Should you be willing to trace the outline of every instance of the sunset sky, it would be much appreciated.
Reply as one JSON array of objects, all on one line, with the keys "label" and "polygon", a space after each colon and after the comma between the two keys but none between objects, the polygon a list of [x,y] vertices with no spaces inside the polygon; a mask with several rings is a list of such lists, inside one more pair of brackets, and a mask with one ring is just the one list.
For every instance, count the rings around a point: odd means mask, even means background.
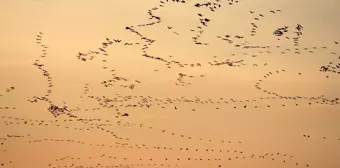
[{"label": "sunset sky", "polygon": [[[111,167],[140,168],[149,167],[212,168],[217,167],[250,168],[289,168],[293,167],[330,168],[340,168],[340,146],[340,40],[340,0],[317,1],[313,0],[238,0],[187,0],[183,3],[164,0],[5,0],[0,0],[0,168],[25,168],[100,167],[107,168]],[[282,30],[283,36],[274,35],[275,30]]]}]

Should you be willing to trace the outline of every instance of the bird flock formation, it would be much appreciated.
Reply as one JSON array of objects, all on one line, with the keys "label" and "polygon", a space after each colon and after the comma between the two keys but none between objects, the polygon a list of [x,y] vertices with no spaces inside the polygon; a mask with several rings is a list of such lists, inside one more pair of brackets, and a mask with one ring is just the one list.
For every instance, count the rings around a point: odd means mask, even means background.
[{"label": "bird flock formation", "polygon": [[[192,35],[188,39],[194,46],[203,47],[214,45],[211,41],[204,41],[209,27],[215,20],[209,16],[213,13],[235,6],[243,2],[236,0],[209,0],[197,2],[182,0],[160,0],[157,5],[152,7],[147,11],[148,23],[133,25],[127,25],[123,29],[139,39],[135,41],[104,37],[102,42],[96,48],[74,54],[81,66],[87,66],[91,61],[100,60],[100,69],[110,76],[95,83],[86,83],[80,87],[83,93],[79,97],[79,101],[91,102],[84,105],[66,102],[61,104],[53,97],[55,84],[51,74],[46,66],[45,61],[49,56],[48,51],[49,47],[44,40],[45,32],[37,32],[35,42],[40,48],[41,54],[32,64],[46,81],[47,89],[43,95],[35,95],[26,100],[28,104],[39,104],[43,111],[51,115],[51,119],[44,119],[22,116],[11,115],[9,111],[16,111],[21,106],[15,107],[6,106],[0,102],[0,123],[5,129],[14,127],[35,130],[27,135],[4,133],[0,135],[0,167],[13,167],[15,159],[3,160],[11,151],[12,143],[23,143],[27,145],[75,146],[101,152],[106,151],[100,155],[93,154],[78,156],[66,153],[61,157],[51,160],[46,160],[44,167],[55,168],[115,168],[160,167],[187,167],[187,165],[199,165],[209,167],[227,167],[235,161],[246,162],[273,163],[288,167],[312,167],[313,165],[288,152],[275,150],[258,152],[245,149],[246,142],[241,139],[217,139],[213,137],[201,137],[165,128],[160,128],[147,122],[133,119],[134,116],[152,110],[168,115],[190,114],[192,118],[203,113],[216,114],[235,112],[239,110],[246,110],[253,113],[256,109],[299,108],[325,106],[339,109],[340,97],[329,97],[323,94],[315,96],[297,95],[288,95],[266,87],[272,78],[284,76],[291,76],[302,78],[306,73],[279,67],[273,70],[264,69],[271,64],[264,59],[256,59],[270,55],[291,55],[296,56],[304,54],[326,54],[332,58],[328,63],[323,63],[314,70],[318,73],[326,74],[323,80],[336,79],[340,73],[340,55],[330,48],[339,47],[339,41],[334,41],[331,46],[304,46],[300,39],[306,35],[303,24],[293,24],[280,26],[268,33],[278,42],[287,40],[292,46],[260,44],[252,42],[253,37],[260,36],[259,31],[265,19],[284,13],[281,9],[273,9],[263,12],[248,9],[244,11],[251,17],[249,34],[227,33],[210,37],[235,51],[226,57],[213,55],[206,57],[210,60],[196,58],[193,62],[183,61],[176,56],[171,54],[159,55],[152,54],[152,49],[159,42],[152,36],[145,35],[143,30],[164,24],[166,31],[170,31],[173,36],[180,37],[184,36],[180,29],[167,23],[159,13],[169,5],[184,5],[195,9],[196,13],[195,27],[187,28]],[[136,93],[139,88],[144,86],[147,81],[122,75],[110,62],[114,56],[110,52],[112,46],[128,47],[140,47],[140,57],[160,64],[150,73],[159,74],[171,70],[175,71],[172,85],[181,89],[189,89],[210,76],[201,72],[205,69],[229,68],[236,69],[248,68],[266,70],[251,86],[262,96],[245,99],[241,99],[230,96],[210,96],[206,97],[197,95],[185,96],[159,96]],[[132,129],[141,134],[146,133],[158,137],[166,137],[168,141],[176,140],[181,144],[155,143],[151,141],[139,142],[124,131]],[[334,137],[314,135],[310,133],[303,133],[299,138],[307,140],[312,139],[321,139],[327,142],[335,139],[340,146],[340,133]],[[50,130],[66,132],[79,136],[69,137],[41,136],[39,130]],[[109,142],[94,141],[78,138],[84,135],[94,135],[98,133],[107,136]],[[0,91],[0,99],[6,99],[7,95],[18,90],[14,85]],[[98,87],[108,90],[106,95],[96,91]],[[164,153],[164,155],[148,156],[151,152]],[[144,153],[137,156],[132,155],[131,152]],[[109,119],[104,111],[109,111]],[[97,117],[102,114],[107,117]],[[201,143],[205,145],[195,145]]]}]

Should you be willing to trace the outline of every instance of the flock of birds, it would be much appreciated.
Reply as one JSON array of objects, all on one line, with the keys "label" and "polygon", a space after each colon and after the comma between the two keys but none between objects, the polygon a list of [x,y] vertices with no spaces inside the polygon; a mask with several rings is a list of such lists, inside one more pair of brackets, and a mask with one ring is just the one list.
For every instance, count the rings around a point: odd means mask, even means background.
[{"label": "flock of birds", "polygon": [[[215,12],[222,9],[225,5],[232,6],[241,2],[234,0],[228,0],[226,4],[221,0],[210,0],[204,3],[190,2],[183,0],[161,0],[158,4],[147,11],[149,22],[144,24],[126,26],[125,30],[139,38],[138,42],[114,38],[105,38],[98,48],[78,53],[75,56],[83,65],[96,59],[100,59],[101,69],[110,74],[110,78],[97,83],[106,88],[118,88],[122,90],[127,89],[127,94],[121,94],[117,93],[110,96],[97,95],[91,84],[87,83],[82,87],[83,93],[79,99],[93,100],[98,106],[89,108],[55,103],[53,96],[54,82],[51,74],[43,62],[48,56],[48,46],[44,41],[45,33],[39,32],[36,36],[35,42],[39,45],[42,54],[32,63],[46,81],[47,89],[43,95],[36,95],[26,101],[30,103],[40,103],[45,107],[44,111],[50,113],[55,119],[45,120],[14,116],[0,115],[1,124],[5,127],[15,126],[21,126],[33,128],[51,128],[80,133],[87,133],[100,132],[109,136],[114,140],[111,144],[90,142],[74,139],[65,139],[52,137],[36,138],[32,135],[1,135],[0,142],[0,156],[4,156],[8,151],[6,144],[11,141],[24,141],[30,144],[51,144],[59,145],[68,144],[109,149],[131,149],[147,151],[188,152],[188,157],[171,156],[160,158],[142,156],[135,158],[129,156],[104,154],[97,156],[80,157],[67,155],[46,165],[51,168],[69,168],[73,167],[92,168],[117,168],[154,167],[180,167],[184,163],[210,163],[217,167],[228,167],[228,162],[235,160],[265,160],[302,167],[313,167],[309,164],[301,162],[293,155],[280,151],[269,151],[261,153],[255,153],[237,148],[245,143],[241,140],[218,140],[211,138],[188,135],[165,128],[156,128],[151,125],[128,120],[133,115],[126,110],[130,109],[144,110],[153,108],[159,110],[168,109],[173,112],[185,112],[193,114],[204,111],[196,107],[201,106],[210,107],[210,111],[223,112],[242,109],[279,108],[318,105],[339,106],[339,98],[329,98],[323,95],[317,96],[285,95],[266,88],[262,85],[273,76],[282,75],[289,75],[304,76],[302,72],[292,72],[288,69],[279,69],[267,72],[254,83],[254,89],[267,96],[258,98],[242,99],[219,97],[204,98],[197,96],[187,97],[183,96],[162,98],[150,95],[139,95],[132,93],[136,88],[143,84],[143,80],[131,79],[118,74],[115,69],[110,66],[110,57],[109,50],[112,45],[120,45],[124,47],[136,46],[140,47],[142,57],[160,62],[167,69],[175,69],[179,71],[185,68],[195,68],[224,66],[232,68],[252,67],[257,68],[268,66],[268,62],[253,63],[249,60],[262,55],[278,53],[299,55],[305,53],[312,54],[319,50],[325,50],[334,59],[326,65],[322,65],[316,71],[326,74],[325,80],[340,74],[340,56],[334,51],[328,51],[326,46],[303,47],[300,42],[304,28],[303,24],[285,25],[269,33],[279,41],[284,40],[290,41],[293,47],[284,48],[279,45],[274,46],[266,45],[257,45],[250,42],[250,38],[258,35],[261,20],[270,15],[276,15],[284,11],[277,9],[270,10],[266,13],[261,13],[253,10],[249,10],[252,19],[250,34],[246,35],[227,33],[214,37],[243,52],[242,59],[238,59],[239,54],[233,53],[231,58],[220,60],[217,56],[213,56],[213,60],[209,61],[182,62],[174,59],[172,55],[158,56],[150,54],[149,48],[158,41],[142,33],[141,29],[157,25],[166,24],[166,29],[176,36],[181,36],[180,31],[175,31],[175,27],[165,23],[161,17],[155,14],[169,3],[188,5],[198,9],[197,18],[197,26],[189,30],[195,34],[191,37],[193,44],[200,46],[207,46],[211,44],[202,40],[206,30],[213,19],[209,18],[203,11]],[[220,144],[221,148],[197,147],[157,145],[144,143],[137,144],[124,134],[120,134],[117,129],[131,128],[151,131],[162,136],[171,136],[168,138],[178,138],[182,141],[186,141],[190,144],[197,142],[204,142],[208,144]],[[189,87],[195,84],[196,79],[205,78],[206,74],[195,75],[185,72],[178,72],[174,84],[179,87]],[[109,119],[91,118],[84,118],[78,113],[85,112],[99,112],[107,109],[111,110],[113,117]],[[16,86],[10,86],[0,93],[0,100],[6,98],[6,95],[17,90]],[[16,107],[4,106],[0,103],[0,112],[15,111]],[[12,167],[12,160],[3,162],[0,158],[0,167]],[[302,137],[307,139],[316,138],[309,134],[303,134]],[[323,136],[318,138],[326,141],[333,138]],[[108,160],[104,163],[113,162],[118,164],[105,164],[97,160]],[[153,73],[160,73],[161,69],[155,69]],[[216,158],[210,155],[202,156],[206,153],[213,154]],[[338,46],[339,42],[334,40],[334,45]],[[249,50],[257,48],[256,53]],[[335,139],[340,142],[340,135]],[[84,164],[84,162],[91,162],[91,164]],[[195,155],[202,152],[203,155]],[[189,106],[190,110],[185,109]]]}]

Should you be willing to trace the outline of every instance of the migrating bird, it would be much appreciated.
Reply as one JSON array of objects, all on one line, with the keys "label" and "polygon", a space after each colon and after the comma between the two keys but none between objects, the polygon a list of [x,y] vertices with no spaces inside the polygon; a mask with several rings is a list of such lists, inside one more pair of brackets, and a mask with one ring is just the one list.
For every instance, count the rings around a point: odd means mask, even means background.
[{"label": "migrating bird", "polygon": [[130,115],[127,113],[125,113],[120,116],[123,116],[128,117]]}]

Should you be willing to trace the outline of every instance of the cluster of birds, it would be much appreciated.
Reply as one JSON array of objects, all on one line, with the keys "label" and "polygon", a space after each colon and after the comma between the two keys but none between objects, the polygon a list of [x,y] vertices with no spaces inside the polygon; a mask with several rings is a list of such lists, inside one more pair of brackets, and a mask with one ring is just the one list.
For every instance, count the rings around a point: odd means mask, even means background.
[{"label": "cluster of birds", "polygon": [[[328,65],[324,65],[320,67],[320,72],[330,72],[336,74],[340,74],[340,69],[339,71],[340,67],[340,63],[334,64],[332,63],[334,62],[329,62]],[[326,77],[329,78],[328,74]],[[340,61],[340,56],[338,58]]]},{"label": "cluster of birds", "polygon": [[[257,22],[261,20],[265,17],[264,14],[260,13],[258,13],[255,11],[250,10],[249,13],[250,11],[250,13],[253,17],[253,22],[251,22],[251,27],[252,27],[251,29],[250,36],[255,36],[257,33],[257,29],[259,28],[256,23]],[[275,9],[277,10],[269,10],[270,13],[275,14],[277,13],[275,12],[281,12],[281,10],[279,9]],[[276,35],[278,34],[276,33],[275,33]]]},{"label": "cluster of birds", "polygon": [[181,86],[192,85],[190,84],[192,83],[188,82],[183,81],[183,78],[188,77],[188,78],[192,78],[195,77],[191,75],[187,76],[189,75],[183,73],[179,73],[178,76],[179,76],[176,81],[177,81],[176,84],[177,85],[183,85]]},{"label": "cluster of birds", "polygon": [[[101,84],[105,87],[110,87],[115,86],[115,83],[120,82],[127,82],[130,80],[128,79],[120,76],[115,73],[115,69],[109,69],[108,65],[108,61],[107,59],[108,55],[107,51],[111,45],[118,44],[123,44],[124,46],[139,45],[139,43],[123,42],[122,40],[118,39],[112,39],[106,38],[104,42],[102,42],[102,44],[100,48],[99,47],[97,51],[90,50],[86,52],[79,52],[77,56],[78,59],[84,62],[86,62],[92,60],[96,57],[102,57],[101,61],[103,64],[101,68],[107,71],[111,74],[112,77],[110,79],[102,81]],[[140,83],[140,81],[136,80],[131,84],[121,84],[118,86],[125,88],[133,89],[136,84]]]}]

